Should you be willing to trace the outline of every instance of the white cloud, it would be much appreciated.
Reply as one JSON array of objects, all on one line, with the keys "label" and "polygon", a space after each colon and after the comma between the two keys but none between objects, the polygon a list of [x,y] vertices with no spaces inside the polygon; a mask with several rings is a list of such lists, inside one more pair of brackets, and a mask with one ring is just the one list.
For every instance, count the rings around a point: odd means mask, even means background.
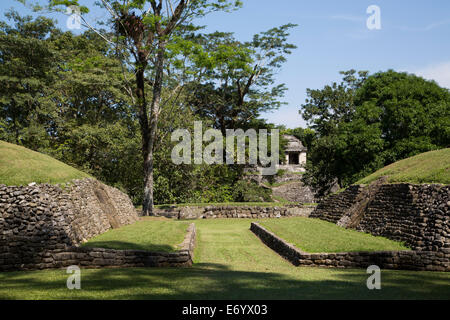
[{"label": "white cloud", "polygon": [[449,62],[445,62],[437,64],[431,65],[427,67],[420,69],[414,72],[416,74],[430,80],[435,80],[439,85],[443,87],[450,88],[450,60]]},{"label": "white cloud", "polygon": [[444,20],[435,22],[423,27],[417,27],[401,26],[397,27],[401,30],[406,31],[413,31],[424,32],[429,31],[442,26],[450,24],[450,19],[446,19],[448,20]]}]

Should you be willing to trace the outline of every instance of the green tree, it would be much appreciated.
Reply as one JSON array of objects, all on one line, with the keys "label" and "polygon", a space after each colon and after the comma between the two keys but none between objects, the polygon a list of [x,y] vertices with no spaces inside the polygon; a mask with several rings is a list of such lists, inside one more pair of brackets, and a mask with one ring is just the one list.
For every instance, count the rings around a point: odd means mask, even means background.
[{"label": "green tree", "polygon": [[35,125],[45,113],[49,103],[41,93],[47,91],[54,78],[54,65],[55,55],[48,35],[55,29],[53,20],[42,17],[33,20],[31,16],[21,17],[16,11],[10,11],[4,15],[13,23],[13,27],[4,22],[0,23],[0,113],[2,132],[2,139],[18,144],[32,145],[39,136],[45,135],[44,131]]},{"label": "green tree", "polygon": [[[356,92],[364,82],[368,73],[364,71],[357,72],[354,70],[345,71],[340,73],[344,79],[339,83],[334,83],[326,86],[320,90],[307,90],[308,99],[306,101],[301,110],[302,117],[308,122],[311,129],[315,131],[315,136],[309,147],[306,173],[303,178],[306,183],[315,188],[319,196],[326,194],[334,187],[336,183],[340,186],[346,184],[348,168],[353,166],[353,155],[346,152],[350,142],[352,121],[357,107],[355,103],[355,96]],[[366,145],[364,139],[360,139],[362,144]],[[357,170],[355,167],[350,170]],[[365,137],[364,132],[361,137]]]},{"label": "green tree", "polygon": [[450,144],[450,94],[448,89],[442,88],[434,82],[426,80],[413,74],[401,73],[390,70],[386,72],[379,72],[369,77],[356,95],[356,103],[366,109],[379,109],[379,120],[382,137],[384,141],[383,151],[384,165],[424,152],[445,147]]},{"label": "green tree", "polygon": [[142,198],[142,168],[139,161],[139,125],[136,115],[130,107],[130,97],[125,94],[122,70],[110,45],[94,32],[89,31],[77,36],[69,32],[63,33],[54,27],[53,21],[42,17],[35,18],[22,17],[14,11],[6,14],[11,23],[1,22],[0,46],[1,66],[0,74],[1,88],[0,115],[0,138],[45,153],[85,171],[105,182],[120,187],[134,199]]},{"label": "green tree", "polygon": [[[127,69],[123,70],[117,59],[117,48],[106,41],[95,32],[90,30],[78,35],[52,28],[47,34],[37,39],[37,46],[45,45],[52,57],[51,68],[46,69],[47,75],[52,81],[45,82],[34,90],[36,108],[16,108],[19,117],[33,121],[24,121],[20,128],[19,144],[50,155],[82,170],[109,184],[120,188],[128,194],[135,204],[142,203],[143,195],[142,163],[140,150],[141,142],[138,114],[127,91],[125,78],[132,76]],[[242,196],[233,191],[242,175],[240,166],[174,165],[171,160],[171,152],[174,145],[169,136],[177,128],[192,128],[194,120],[204,120],[205,130],[212,125],[211,121],[196,117],[187,103],[187,90],[177,91],[178,99],[167,99],[172,93],[183,66],[176,66],[176,61],[182,61],[184,57],[194,60],[199,47],[193,42],[177,39],[178,45],[188,46],[192,44],[192,49],[175,50],[171,48],[167,58],[172,60],[171,75],[167,74],[162,96],[166,103],[160,114],[155,147],[154,186],[154,200],[156,204],[173,203],[241,201]],[[6,116],[0,120],[0,137],[15,143],[15,129],[7,123],[10,119]],[[5,62],[23,59],[21,50],[14,50],[5,60],[3,72],[11,74],[16,73],[15,64]],[[26,24],[35,23],[17,15],[12,26],[1,22],[3,30],[24,30]],[[3,87],[6,96],[14,97],[16,86]],[[268,127],[263,120],[253,119],[252,127]],[[146,83],[148,97],[151,98],[150,84]],[[2,106],[3,110],[10,111],[8,105]],[[25,74],[24,81],[30,80]]]},{"label": "green tree", "polygon": [[[157,133],[158,120],[163,106],[162,95],[166,70],[170,61],[167,57],[168,46],[174,42],[174,36],[180,25],[187,24],[194,18],[202,17],[211,12],[235,8],[241,5],[240,1],[216,0],[193,0],[189,1],[183,0],[149,0],[145,1],[141,0],[125,1],[103,0],[98,4],[105,10],[109,17],[106,23],[111,21],[117,37],[110,41],[119,45],[133,60],[122,59],[125,66],[131,70],[135,76],[135,84],[128,85],[128,91],[137,110],[138,114],[142,138],[142,154],[144,166],[144,188],[143,215],[153,215],[153,206],[154,200],[153,196],[154,180],[153,176],[154,162],[154,149]],[[50,7],[56,7],[74,5],[78,5],[78,0],[50,0]],[[146,91],[146,83],[150,83],[152,93],[149,103]],[[90,10],[86,7],[80,7],[83,14]],[[84,18],[83,23],[89,26]],[[106,40],[108,36],[103,36]]]},{"label": "green tree", "polygon": [[231,33],[216,32],[211,34],[202,35],[196,39],[201,45],[203,49],[201,57],[195,61],[197,69],[198,78],[191,85],[192,96],[189,102],[194,108],[195,113],[214,122],[214,127],[221,130],[224,136],[227,129],[248,128],[263,112],[279,108],[282,104],[279,100],[284,94],[286,88],[284,84],[275,85],[275,74],[281,67],[286,60],[287,56],[297,47],[287,41],[290,29],[297,25],[287,24],[255,35],[252,41],[242,43],[236,40]]},{"label": "green tree", "polygon": [[309,128],[304,128],[298,127],[300,128],[290,129],[285,129],[281,131],[281,134],[290,135],[292,135],[298,138],[306,148],[310,149],[314,140],[316,134],[315,131]]},{"label": "green tree", "polygon": [[440,87],[434,82],[409,74],[396,72],[391,70],[368,76],[366,72],[356,74],[355,70],[343,72],[343,81],[339,84],[335,83],[320,90],[308,90],[309,98],[302,107],[302,116],[316,132],[316,136],[312,143],[308,156],[307,171],[304,178],[305,182],[316,188],[321,195],[325,195],[336,182],[341,188],[350,184],[386,165],[416,154],[445,147],[449,144],[450,105],[449,90]]}]

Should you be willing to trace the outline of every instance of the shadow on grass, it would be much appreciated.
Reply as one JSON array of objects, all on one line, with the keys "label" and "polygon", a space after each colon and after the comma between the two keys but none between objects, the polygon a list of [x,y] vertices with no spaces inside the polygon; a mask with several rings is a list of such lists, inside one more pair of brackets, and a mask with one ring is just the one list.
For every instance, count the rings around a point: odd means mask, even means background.
[{"label": "shadow on grass", "polygon": [[82,247],[91,248],[100,248],[122,250],[141,250],[153,252],[175,252],[177,249],[169,245],[163,244],[150,244],[142,245],[137,243],[122,241],[107,240],[105,241],[90,241],[82,245]]},{"label": "shadow on grass", "polygon": [[214,264],[196,264],[193,268],[174,269],[151,268],[82,270],[82,290],[69,291],[66,287],[67,276],[65,270],[49,271],[0,273],[0,299],[28,299],[32,298],[45,299],[184,299],[204,300],[225,299],[247,299],[251,300],[276,299],[290,300],[303,299],[450,299],[450,275],[443,273],[403,271],[382,271],[382,290],[368,290],[366,286],[367,275],[364,270],[348,270],[301,268],[294,268],[293,275],[267,272],[234,271],[224,265]]}]

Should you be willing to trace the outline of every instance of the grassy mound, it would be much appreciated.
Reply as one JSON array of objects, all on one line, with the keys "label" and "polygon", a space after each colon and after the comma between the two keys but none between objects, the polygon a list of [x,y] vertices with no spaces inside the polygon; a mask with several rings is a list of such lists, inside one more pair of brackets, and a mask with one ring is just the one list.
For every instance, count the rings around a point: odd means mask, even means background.
[{"label": "grassy mound", "polygon": [[143,250],[157,252],[172,252],[178,250],[177,246],[183,242],[189,223],[185,222],[173,221],[160,218],[147,218],[147,219],[139,221],[137,223],[108,231],[91,239],[82,246],[86,247],[125,250]]},{"label": "grassy mound", "polygon": [[360,251],[389,251],[408,250],[408,248],[397,242],[382,237],[378,237],[348,229],[341,228],[335,224],[317,219],[302,218],[298,218],[263,220],[261,225],[289,243],[293,244],[298,248],[306,252],[313,253],[353,252]]},{"label": "grassy mound", "polygon": [[388,182],[395,183],[413,183],[418,184],[427,183],[450,184],[450,148],[423,153],[416,156],[399,161],[387,166],[364,178],[358,181],[356,184],[369,184],[374,181],[383,176],[388,176]]},{"label": "grassy mound", "polygon": [[0,184],[13,185],[26,185],[32,182],[41,183],[49,183],[54,184],[65,183],[75,179],[82,179],[90,176],[51,157],[20,146],[0,141]]}]

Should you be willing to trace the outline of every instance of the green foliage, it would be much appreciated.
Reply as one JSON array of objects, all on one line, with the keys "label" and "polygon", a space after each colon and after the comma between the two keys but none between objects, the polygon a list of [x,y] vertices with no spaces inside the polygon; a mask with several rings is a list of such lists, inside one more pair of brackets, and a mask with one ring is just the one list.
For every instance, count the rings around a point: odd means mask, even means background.
[{"label": "green foliage", "polygon": [[233,195],[234,201],[241,202],[260,202],[264,201],[268,202],[272,201],[271,196],[271,190],[260,186],[255,183],[243,180],[236,183],[233,189]]},{"label": "green foliage", "polygon": [[14,26],[10,26],[5,23],[0,25],[0,117],[2,121],[1,125],[2,129],[0,138],[19,144],[24,140],[30,145],[46,133],[42,128],[37,128],[36,123],[45,113],[49,103],[40,93],[48,90],[55,78],[53,73],[55,56],[51,48],[51,44],[48,35],[54,28],[54,21],[39,16],[34,21],[31,16],[21,17],[16,11],[11,11],[5,14],[8,19],[14,22]]},{"label": "green foliage", "polygon": [[[78,35],[58,30],[50,19],[39,17],[34,19],[12,12],[8,15],[9,23],[0,23],[0,93],[0,139],[30,148],[53,157],[126,192],[136,204],[143,202],[144,175],[142,145],[142,128],[139,117],[139,111],[129,94],[129,90],[134,90],[133,65],[129,63],[130,53],[121,46],[113,46],[92,30]],[[227,63],[227,57],[234,56],[234,62],[229,66],[234,70],[241,70],[249,75],[252,56],[256,55],[244,44],[238,48],[232,42],[220,44],[221,36],[217,36],[217,51],[205,49],[206,44],[199,41],[204,36],[197,34],[200,28],[188,24],[179,26],[167,47],[166,58],[170,60],[170,76],[166,76],[161,94],[164,106],[160,112],[154,147],[154,203],[222,202],[241,201],[235,198],[260,200],[260,196],[250,196],[234,193],[234,186],[242,176],[242,166],[174,165],[171,160],[171,151],[174,145],[170,140],[171,133],[178,128],[192,129],[194,120],[203,120],[206,129],[214,124],[210,117],[201,118],[190,107],[191,91],[179,89],[180,83],[192,81],[199,76],[198,66],[204,66],[209,74],[222,72],[219,68]],[[271,40],[275,46],[273,52],[284,54],[273,35],[278,32],[286,37],[285,30],[273,31],[257,44],[262,48]],[[251,115],[245,118],[246,125],[255,129],[273,127]],[[151,92],[153,69],[147,68],[149,80],[145,82],[146,100],[151,101],[153,96]],[[138,3],[130,2],[130,8],[139,8]],[[53,5],[65,5],[69,2],[54,2]],[[190,65],[181,63],[186,56]],[[128,62],[120,63],[124,56]],[[186,80],[181,80],[180,76],[186,76]]]},{"label": "green foliage", "polygon": [[[175,165],[171,159],[171,155],[172,149],[176,143],[171,141],[170,133],[175,129],[180,128],[185,128],[193,132],[193,124],[195,119],[190,110],[174,105],[161,115],[160,128],[158,136],[158,148],[155,154],[155,204],[161,204],[207,202],[225,202],[234,201],[231,192],[234,182],[238,181],[243,172],[241,166],[214,165],[196,165],[192,164],[188,165]],[[168,114],[168,110],[172,110],[173,114]],[[177,115],[184,115],[181,117]]]},{"label": "green foliage", "polygon": [[280,132],[280,134],[287,135],[292,135],[299,139],[306,148],[310,149],[312,145],[313,141],[315,137],[315,131],[309,128],[304,129],[300,127],[299,128],[291,129],[285,129]]},{"label": "green foliage", "polygon": [[242,173],[240,166],[214,165],[211,166],[207,165],[201,165],[195,167],[195,172],[197,176],[193,182],[195,191],[191,198],[187,199],[187,201],[182,201],[179,203],[206,202],[230,202],[235,201],[232,191],[236,182],[238,181]]},{"label": "green foliage", "polygon": [[[109,44],[116,53],[124,74],[124,88],[130,97],[131,103],[136,114],[142,137],[141,141],[143,176],[143,215],[152,215],[152,210],[155,200],[154,193],[155,175],[154,177],[155,159],[154,153],[158,151],[157,146],[157,136],[159,117],[162,111],[166,108],[168,103],[175,104],[180,91],[189,75],[187,68],[183,68],[184,63],[177,56],[177,43],[182,45],[189,44],[185,41],[176,41],[182,38],[178,35],[187,36],[186,32],[190,32],[196,28],[192,26],[192,20],[206,15],[211,12],[232,10],[242,5],[240,1],[218,0],[193,0],[189,1],[155,0],[148,1],[142,0],[126,1],[107,0],[95,3],[105,14],[105,19],[97,23],[109,26],[109,34],[104,30],[96,30],[82,18],[84,23]],[[79,4],[78,0],[69,1],[49,0],[48,8],[57,10]],[[167,179],[160,178],[159,182],[162,187],[166,187],[165,193],[169,192]],[[133,83],[127,80],[126,72],[132,73]],[[168,96],[163,97],[164,88],[171,91]],[[82,13],[88,12],[88,8],[83,8]]]},{"label": "green foliage", "polygon": [[30,17],[21,17],[13,11],[7,16],[14,21],[13,27],[3,23],[0,46],[0,77],[2,96],[0,100],[0,138],[50,155],[125,191],[133,198],[138,196],[142,172],[138,163],[140,138],[137,123],[129,106],[129,97],[124,94],[122,71],[108,45],[99,36],[92,32],[87,32],[79,36],[68,33],[61,33],[50,20],[40,17],[34,20]]},{"label": "green foliage", "polygon": [[199,190],[194,193],[193,200],[196,201],[213,203],[217,202],[224,203],[231,202],[234,200],[232,192],[232,185],[215,185],[211,188],[204,188],[207,190],[201,191]]},{"label": "green foliage", "polygon": [[343,73],[343,81],[339,84],[335,83],[320,90],[308,90],[309,99],[302,107],[302,115],[310,124],[316,135],[311,144],[308,155],[307,172],[304,177],[304,181],[318,190],[319,194],[326,194],[335,183],[342,187],[348,186],[378,169],[396,161],[420,153],[446,147],[450,142],[450,94],[448,90],[440,87],[435,83],[416,76],[392,71],[381,72],[368,77],[366,72],[359,72],[357,77],[355,70]]},{"label": "green foliage", "polygon": [[375,74],[367,79],[356,95],[357,104],[363,106],[365,110],[377,110],[377,117],[384,143],[384,155],[385,163],[391,163],[419,153],[445,147],[450,144],[450,90],[439,87],[435,82],[426,80],[411,74],[389,71]]},{"label": "green foliage", "polygon": [[200,35],[194,39],[201,47],[201,54],[195,56],[193,67],[200,76],[189,84],[189,88],[192,93],[189,102],[193,107],[196,114],[213,121],[214,127],[220,129],[224,135],[226,129],[250,128],[253,120],[257,118],[263,112],[279,108],[282,104],[279,100],[286,90],[284,84],[275,85],[275,73],[282,65],[295,46],[287,42],[290,30],[297,25],[288,24],[259,34],[255,35],[252,41],[242,43],[236,40],[231,33],[216,32],[211,34]]},{"label": "green foliage", "polygon": [[[235,0],[231,1],[223,0],[189,0],[187,5],[189,14],[186,16],[192,16],[201,17],[212,11],[227,11],[236,9],[242,6],[242,2]],[[137,9],[143,11],[149,6],[162,7],[163,4],[160,0],[159,2],[146,0],[135,0],[123,2],[124,1],[109,0],[94,3],[103,9],[105,4],[110,8],[119,12],[121,11]],[[70,6],[77,6],[83,14],[87,13],[91,10],[88,7],[81,5],[78,0],[49,0],[46,9],[51,9],[60,11]],[[170,6],[173,10],[175,3],[171,0],[170,1]],[[162,16],[157,17],[162,21]],[[21,2],[25,2],[27,0],[20,0]],[[43,7],[36,6],[36,8],[41,8]],[[181,2],[186,3],[186,0]],[[146,14],[151,16],[151,14]]]},{"label": "green foliage", "polygon": [[60,6],[64,7],[77,6],[81,8],[82,8],[82,13],[88,13],[89,11],[89,9],[88,8],[84,6],[80,6],[79,1],[77,0],[49,0],[49,7],[55,7]]}]

